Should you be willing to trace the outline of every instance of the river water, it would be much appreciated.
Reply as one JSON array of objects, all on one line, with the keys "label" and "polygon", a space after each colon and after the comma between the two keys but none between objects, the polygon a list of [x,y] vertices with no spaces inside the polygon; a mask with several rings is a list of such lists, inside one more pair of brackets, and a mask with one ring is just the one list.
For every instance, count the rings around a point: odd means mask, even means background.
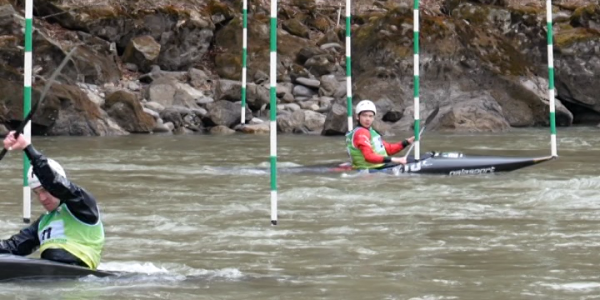
[{"label": "river water", "polygon": [[[401,177],[383,175],[358,177],[335,174],[279,174],[279,225],[270,226],[269,174],[261,169],[269,166],[268,135],[201,136],[137,135],[124,137],[80,138],[68,137],[34,138],[36,147],[65,166],[71,179],[94,194],[101,204],[107,239],[100,269],[136,272],[140,275],[101,279],[91,278],[64,281],[0,283],[0,299],[347,299],[600,299],[600,172],[598,168],[599,130],[595,128],[571,128],[559,130],[559,159],[510,173],[459,177],[414,175]],[[528,129],[499,134],[425,134],[421,147],[425,150],[461,151],[467,154],[534,156],[550,155],[548,129]],[[281,167],[331,162],[345,159],[343,137],[279,136],[278,161]],[[21,154],[11,153],[0,162],[0,238],[7,238],[24,226],[21,220]],[[44,210],[35,199],[32,205],[34,218]],[[394,142],[403,136],[389,137]]]}]

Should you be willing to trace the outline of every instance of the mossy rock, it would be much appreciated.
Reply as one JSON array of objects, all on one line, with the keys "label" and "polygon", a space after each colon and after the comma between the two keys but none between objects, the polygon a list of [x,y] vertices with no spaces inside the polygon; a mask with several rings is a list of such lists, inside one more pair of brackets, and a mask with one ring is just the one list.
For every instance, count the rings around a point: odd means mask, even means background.
[{"label": "mossy rock", "polygon": [[[412,26],[413,18],[412,11],[402,7],[398,7],[383,14],[374,14],[368,23],[358,28],[353,34],[353,42],[356,48],[368,49],[371,48],[386,49],[403,57],[408,54],[406,48],[412,48],[413,40],[413,33]],[[446,18],[435,16],[423,16],[421,20],[421,25],[420,36],[429,39],[434,44],[453,34],[451,20]]]},{"label": "mossy rock", "polygon": [[506,0],[470,0],[470,2],[471,2],[483,5],[492,5],[502,7],[507,7],[508,5],[508,1]]},{"label": "mossy rock", "polygon": [[571,24],[575,27],[583,27],[590,28],[590,20],[596,23],[600,23],[600,5],[596,4],[592,4],[577,8],[573,13],[571,17]]},{"label": "mossy rock", "polygon": [[461,0],[445,0],[442,6],[446,12],[447,11],[451,16],[454,9],[456,9],[463,1]]},{"label": "mossy rock", "polygon": [[91,5],[82,8],[81,15],[87,15],[88,20],[92,20],[109,19],[114,18],[121,17],[125,15],[121,8],[109,5]]},{"label": "mossy rock", "polygon": [[232,7],[223,2],[218,1],[214,0],[211,0],[207,5],[205,11],[206,12],[211,16],[216,15],[222,15],[226,20],[233,19],[235,16],[235,12],[234,12]]},{"label": "mossy rock", "polygon": [[317,9],[316,1],[314,0],[291,0],[290,3],[292,5],[297,7],[301,9],[308,10],[311,12],[315,12]]},{"label": "mossy rock", "polygon": [[596,30],[587,28],[583,28],[579,27],[580,28],[575,28],[568,30],[562,30],[558,32],[554,35],[555,44],[557,48],[566,48],[576,43],[589,40],[596,39],[600,39],[600,32]]},{"label": "mossy rock", "polygon": [[234,80],[241,80],[242,62],[242,58],[240,54],[236,53],[223,53],[216,56],[215,61],[215,65],[217,74],[222,78]]},{"label": "mossy rock", "polygon": [[[545,7],[521,6],[513,7],[509,8],[510,13],[511,17],[513,23],[521,23],[527,26],[534,27],[545,26]],[[543,18],[543,24],[540,23]]]},{"label": "mossy rock", "polygon": [[[162,13],[173,16],[181,17],[185,18],[190,16],[189,9],[188,9],[181,6],[171,5],[167,5],[165,6],[157,7],[155,12],[153,13]],[[154,12],[149,11],[146,13],[150,14]]]},{"label": "mossy rock", "polygon": [[304,38],[308,38],[309,36],[309,29],[300,21],[296,19],[290,19],[292,20],[287,20],[282,22],[282,28],[287,31],[291,34],[300,37]]},{"label": "mossy rock", "polygon": [[460,19],[463,19],[476,26],[480,26],[487,23],[490,12],[490,8],[485,6],[480,6],[467,3],[468,4],[461,5],[454,10],[453,16]]},{"label": "mossy rock", "polygon": [[301,10],[296,7],[292,6],[288,6],[286,5],[280,7],[278,13],[278,19],[281,20],[298,19],[302,22],[304,22],[305,17],[305,13]]},{"label": "mossy rock", "polygon": [[436,37],[440,38],[445,37],[452,33],[452,29],[453,25],[449,21],[447,18],[436,16],[426,16],[422,18],[421,28],[420,31],[423,36],[432,37]]},{"label": "mossy rock", "polygon": [[456,22],[457,36],[472,54],[478,57],[483,61],[485,66],[493,72],[505,75],[523,76],[530,74],[531,63],[529,63],[525,55],[513,46],[512,41],[499,34],[491,33],[485,30],[470,26],[461,22]]},{"label": "mossy rock", "polygon": [[324,44],[331,43],[336,43],[341,44],[341,40],[342,40],[339,36],[339,30],[335,29],[330,29],[317,41],[317,45],[320,46]]},{"label": "mossy rock", "polygon": [[445,0],[442,6],[444,11],[447,11],[450,15],[454,16],[454,10],[462,6],[473,7],[488,8],[485,6],[496,6],[505,8],[508,7],[508,1],[504,0],[467,0],[469,1],[461,0]]},{"label": "mossy rock", "polygon": [[234,49],[238,48],[241,49],[242,45],[242,35],[240,34],[242,31],[242,22],[238,19],[234,19],[228,24],[220,30],[215,34],[215,46],[220,48],[227,49]]},{"label": "mossy rock", "polygon": [[334,24],[334,22],[327,17],[319,14],[313,17],[308,17],[306,21],[307,25],[319,31],[324,32],[325,32],[331,28]]},{"label": "mossy rock", "polygon": [[313,46],[314,43],[306,39],[301,38],[294,35],[286,34],[279,34],[277,44],[277,51],[279,55],[288,56],[291,60],[295,60],[298,53],[302,48],[309,46]]}]

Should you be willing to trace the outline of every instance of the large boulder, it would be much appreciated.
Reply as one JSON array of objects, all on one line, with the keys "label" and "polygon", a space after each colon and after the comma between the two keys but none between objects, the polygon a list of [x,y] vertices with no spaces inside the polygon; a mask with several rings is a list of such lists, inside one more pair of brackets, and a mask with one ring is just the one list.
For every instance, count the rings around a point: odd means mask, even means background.
[{"label": "large boulder", "polygon": [[510,126],[503,114],[500,105],[489,96],[484,94],[478,99],[472,99],[468,101],[461,102],[440,112],[437,120],[437,125],[432,126],[438,129],[462,132],[476,132],[480,131],[493,132],[498,132],[508,130]]},{"label": "large boulder", "polygon": [[[234,103],[229,101],[221,100],[213,103],[208,104],[207,107],[208,113],[205,117],[204,121],[207,126],[213,126],[222,125],[230,128],[235,125],[240,124],[241,116],[241,104],[238,102]],[[251,120],[252,114],[246,113],[246,121]]]},{"label": "large boulder", "polygon": [[119,135],[128,134],[120,126],[112,121],[109,116],[91,101],[87,97],[78,87],[66,85],[56,84],[52,88],[52,92],[44,102],[44,107],[41,113],[48,114],[48,119],[52,118],[53,122],[46,128],[45,132],[39,132],[48,135],[96,136]]},{"label": "large boulder", "polygon": [[145,112],[136,95],[126,90],[119,90],[107,95],[105,103],[103,107],[110,117],[114,119],[120,127],[129,132],[134,133],[150,133],[155,126],[156,125],[155,118]]},{"label": "large boulder", "polygon": [[123,62],[132,63],[136,65],[140,71],[146,72],[150,71],[152,65],[156,64],[158,58],[161,50],[161,45],[155,41],[153,37],[148,35],[141,36],[132,38],[126,48],[122,57]]},{"label": "large boulder", "polygon": [[344,135],[348,131],[347,112],[347,106],[345,101],[335,101],[332,105],[331,110],[327,113],[326,118],[323,125],[323,129],[321,134],[327,136],[340,135]]}]

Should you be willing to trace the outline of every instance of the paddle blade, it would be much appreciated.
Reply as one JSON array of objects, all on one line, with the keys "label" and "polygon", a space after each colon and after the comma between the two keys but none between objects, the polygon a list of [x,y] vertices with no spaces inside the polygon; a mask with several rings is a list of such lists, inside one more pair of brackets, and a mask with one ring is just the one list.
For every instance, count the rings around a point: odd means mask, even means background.
[{"label": "paddle blade", "polygon": [[0,153],[0,160],[2,160],[2,159],[6,154],[7,153],[7,149],[5,148],[4,147]]},{"label": "paddle blade", "polygon": [[425,121],[425,124],[428,124],[433,121],[433,120],[437,115],[439,111],[439,107],[436,107],[429,115]]}]

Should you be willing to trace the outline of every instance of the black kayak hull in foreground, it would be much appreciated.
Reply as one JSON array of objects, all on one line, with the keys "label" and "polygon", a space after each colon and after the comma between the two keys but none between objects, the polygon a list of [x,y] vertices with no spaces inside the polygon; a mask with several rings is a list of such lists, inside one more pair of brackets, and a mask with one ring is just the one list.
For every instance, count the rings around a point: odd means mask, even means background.
[{"label": "black kayak hull in foreground", "polygon": [[[520,169],[547,161],[551,160],[555,157],[550,156],[540,157],[516,157],[494,156],[462,155],[462,153],[452,152],[448,152],[436,153],[426,153],[421,160],[417,161],[409,156],[409,163],[405,165],[389,164],[379,169],[372,169],[367,171],[370,173],[387,173],[396,175],[403,174],[427,174],[448,175],[452,176],[461,175],[478,175],[512,171]],[[303,167],[288,168],[282,171],[285,173],[329,173],[352,172],[368,172],[365,170],[362,171],[354,170],[346,163],[344,164],[332,164]]]},{"label": "black kayak hull in foreground", "polygon": [[0,255],[0,281],[29,280],[45,280],[68,279],[73,279],[85,277],[90,275],[98,277],[116,276],[118,274],[106,271],[94,270],[77,266],[64,264],[47,260],[30,258],[11,255]]}]

